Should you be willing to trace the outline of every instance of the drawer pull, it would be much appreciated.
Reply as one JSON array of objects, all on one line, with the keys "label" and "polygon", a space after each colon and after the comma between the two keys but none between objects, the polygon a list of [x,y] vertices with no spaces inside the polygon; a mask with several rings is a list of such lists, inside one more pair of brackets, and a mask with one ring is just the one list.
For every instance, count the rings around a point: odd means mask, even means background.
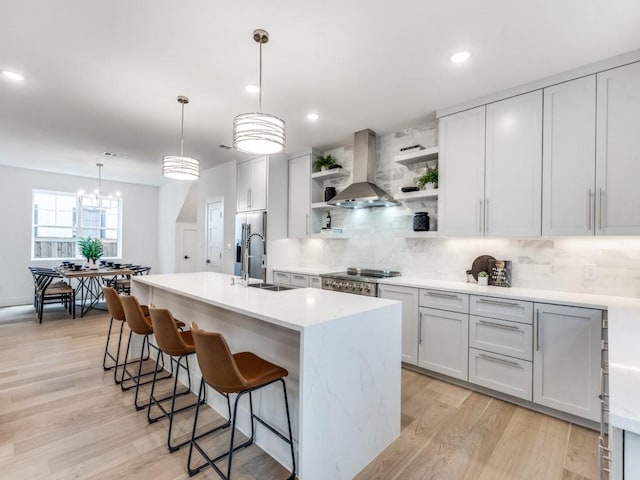
[{"label": "drawer pull", "polygon": [[489,299],[482,298],[478,300],[478,302],[492,304],[496,305],[511,306],[518,306],[521,304],[514,302],[510,302],[493,300]]},{"label": "drawer pull", "polygon": [[306,279],[306,277],[302,275],[295,275],[294,273],[293,278],[302,279]]},{"label": "drawer pull", "polygon": [[508,325],[497,323],[481,320],[479,320],[478,323],[484,325],[500,328],[512,330],[521,331],[521,330],[518,326],[512,325]]},{"label": "drawer pull", "polygon": [[430,291],[426,291],[427,294],[431,296],[449,298],[458,298],[458,295],[454,294],[449,294],[440,292]]},{"label": "drawer pull", "polygon": [[484,354],[485,353],[480,353],[479,356],[485,359],[517,367],[522,369],[523,368],[519,363],[515,361],[511,361],[500,358],[499,358]]}]

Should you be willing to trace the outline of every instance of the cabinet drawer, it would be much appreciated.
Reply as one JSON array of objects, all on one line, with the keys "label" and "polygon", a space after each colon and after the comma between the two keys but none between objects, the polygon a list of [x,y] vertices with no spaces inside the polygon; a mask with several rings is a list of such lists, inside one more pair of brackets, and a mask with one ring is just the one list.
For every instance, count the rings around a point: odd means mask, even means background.
[{"label": "cabinet drawer", "polygon": [[290,276],[290,281],[292,286],[303,287],[308,287],[309,285],[309,279],[308,275],[291,273]]},{"label": "cabinet drawer", "polygon": [[273,273],[274,283],[287,286],[291,285],[291,274],[286,272],[274,271]]},{"label": "cabinet drawer", "polygon": [[420,289],[420,306],[423,307],[432,308],[468,314],[469,299],[469,295],[465,294],[429,289]]},{"label": "cabinet drawer", "polygon": [[469,382],[526,400],[532,401],[532,362],[516,359],[498,354],[485,352],[470,347],[469,352]]},{"label": "cabinet drawer", "polygon": [[321,288],[322,283],[321,281],[321,277],[317,276],[309,276],[309,286],[313,288]]},{"label": "cabinet drawer", "polygon": [[497,298],[472,295],[470,299],[470,307],[469,314],[475,315],[529,324],[533,324],[533,303],[531,302]]},{"label": "cabinet drawer", "polygon": [[519,358],[519,359],[531,361],[533,354],[533,326],[519,323],[470,315],[470,320],[469,343],[471,347],[483,350],[502,354]]}]

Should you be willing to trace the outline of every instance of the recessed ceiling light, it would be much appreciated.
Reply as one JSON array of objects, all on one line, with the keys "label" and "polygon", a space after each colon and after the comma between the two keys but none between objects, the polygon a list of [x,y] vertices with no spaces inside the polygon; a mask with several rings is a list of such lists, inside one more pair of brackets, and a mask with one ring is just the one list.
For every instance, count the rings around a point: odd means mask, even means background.
[{"label": "recessed ceiling light", "polygon": [[115,152],[109,152],[107,151],[102,153],[106,156],[121,158],[128,158],[128,156],[127,155]]},{"label": "recessed ceiling light", "polygon": [[456,53],[450,57],[450,61],[453,63],[462,63],[466,61],[470,58],[471,54],[467,51],[461,51]]},{"label": "recessed ceiling light", "polygon": [[219,148],[229,150],[233,147],[231,147],[230,146],[223,144],[221,144],[220,143]]},{"label": "recessed ceiling light", "polygon": [[24,80],[23,76],[17,73],[10,71],[2,71],[3,76],[8,79],[14,81],[19,82]]},{"label": "recessed ceiling light", "polygon": [[319,116],[317,113],[308,113],[306,116],[307,119],[313,121],[318,120]]},{"label": "recessed ceiling light", "polygon": [[245,88],[246,91],[253,94],[257,93],[260,91],[260,87],[255,85],[246,85]]}]

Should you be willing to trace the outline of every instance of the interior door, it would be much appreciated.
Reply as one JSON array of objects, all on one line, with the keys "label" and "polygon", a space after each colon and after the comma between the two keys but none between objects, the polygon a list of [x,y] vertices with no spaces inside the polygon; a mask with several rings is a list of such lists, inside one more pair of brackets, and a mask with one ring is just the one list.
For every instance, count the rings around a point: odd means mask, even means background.
[{"label": "interior door", "polygon": [[192,272],[196,271],[195,259],[194,258],[197,246],[197,230],[192,228],[184,228],[182,231],[181,253],[180,262],[180,272],[183,273]]},{"label": "interior door", "polygon": [[222,272],[223,264],[224,225],[223,202],[212,202],[207,204],[207,239],[206,254],[207,270],[218,272]]}]

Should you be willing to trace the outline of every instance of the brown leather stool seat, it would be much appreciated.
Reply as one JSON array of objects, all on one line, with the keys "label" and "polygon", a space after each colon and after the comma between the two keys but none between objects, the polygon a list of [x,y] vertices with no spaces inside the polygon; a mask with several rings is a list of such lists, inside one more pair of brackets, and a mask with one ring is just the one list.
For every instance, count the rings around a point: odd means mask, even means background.
[{"label": "brown leather stool seat", "polygon": [[[148,423],[153,423],[162,418],[169,418],[167,442],[168,451],[172,453],[190,442],[190,438],[178,444],[172,444],[172,433],[173,419],[175,414],[196,406],[198,402],[204,403],[206,398],[180,408],[176,409],[176,398],[191,393],[191,379],[188,356],[196,353],[191,331],[180,332],[177,327],[175,319],[168,309],[150,308],[150,316],[155,339],[159,348],[156,363],[159,363],[161,353],[168,355],[172,364],[176,365],[175,377],[172,395],[159,400],[155,396],[155,374],[151,391],[147,414]],[[178,378],[181,367],[186,371],[189,386],[178,393]],[[160,415],[152,418],[151,411],[154,406],[160,410]],[[171,406],[169,410],[165,408],[162,402],[171,399]],[[227,422],[226,427],[231,423]]]},{"label": "brown leather stool seat", "polygon": [[[149,335],[154,333],[150,317],[145,316],[145,312],[135,296],[119,295],[125,317],[125,320],[131,330],[128,341],[120,380],[120,384],[123,391],[129,390],[134,385],[136,386],[134,404],[137,411],[147,407],[149,402],[142,404],[138,403],[140,385],[143,385],[160,380],[171,378],[173,371],[173,365],[171,365],[171,372],[161,377],[157,377],[157,373],[161,372],[164,367],[164,357],[158,354],[158,360],[163,360],[156,364],[152,372],[142,373],[142,366],[145,359],[144,357],[145,345],[148,353],[151,347],[159,352],[158,348],[149,342]],[[143,336],[143,340],[138,361],[138,370],[137,375],[132,374],[127,367],[127,362],[131,344],[132,332]],[[142,381],[142,378],[150,375],[153,374],[153,379]],[[133,382],[132,385],[124,386],[127,381]]]},{"label": "brown leather stool seat", "polygon": [[[250,352],[232,354],[226,341],[220,333],[209,332],[199,329],[198,324],[191,322],[191,329],[202,377],[199,393],[199,400],[205,390],[205,383],[224,395],[237,394],[233,408],[231,436],[229,450],[212,459],[204,451],[197,441],[202,435],[196,437],[199,403],[196,410],[187,465],[189,476],[195,475],[209,464],[224,480],[230,479],[232,466],[233,452],[252,444],[255,439],[255,420],[290,445],[292,460],[292,472],[288,479],[295,479],[296,468],[286,385],[284,379],[288,374],[287,370],[266,360]],[[253,412],[252,392],[279,381],[283,388],[285,407],[288,425],[288,439],[272,426]],[[251,420],[251,436],[246,442],[234,447],[235,428],[237,419],[237,411],[240,398],[248,392]],[[197,467],[191,469],[191,459],[194,447],[207,462]],[[226,476],[215,463],[228,457],[227,471]]]}]

